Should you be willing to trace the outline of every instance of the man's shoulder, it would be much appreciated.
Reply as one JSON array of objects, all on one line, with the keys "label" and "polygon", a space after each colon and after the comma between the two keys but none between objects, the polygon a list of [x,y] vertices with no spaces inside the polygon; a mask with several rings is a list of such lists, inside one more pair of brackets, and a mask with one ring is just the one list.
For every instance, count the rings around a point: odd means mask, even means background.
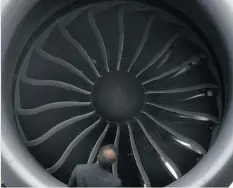
[{"label": "man's shoulder", "polygon": [[121,179],[117,177],[116,180],[117,182],[121,184],[122,182],[122,180]]},{"label": "man's shoulder", "polygon": [[80,171],[78,172],[82,171],[83,172],[84,171],[91,170],[95,167],[94,166],[93,164],[80,164],[76,166],[75,169],[77,172]]},{"label": "man's shoulder", "polygon": [[93,165],[91,164],[79,164],[77,165],[76,165],[75,169],[84,169],[89,168]]},{"label": "man's shoulder", "polygon": [[119,177],[111,173],[108,173],[109,180],[113,182],[116,187],[119,187],[117,186],[121,185],[122,181]]},{"label": "man's shoulder", "polygon": [[119,180],[119,178],[115,176],[114,181],[114,186],[119,187],[123,186],[122,185],[122,182],[120,178]]}]

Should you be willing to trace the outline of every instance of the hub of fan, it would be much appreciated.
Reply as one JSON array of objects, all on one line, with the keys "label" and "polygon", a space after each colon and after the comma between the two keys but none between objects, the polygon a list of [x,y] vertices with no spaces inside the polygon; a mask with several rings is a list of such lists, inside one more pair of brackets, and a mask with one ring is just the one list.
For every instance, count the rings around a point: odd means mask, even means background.
[{"label": "hub of fan", "polygon": [[128,73],[120,72],[112,72],[106,74],[98,80],[93,89],[92,96],[92,102],[95,109],[98,114],[108,121],[115,122],[123,122],[131,119],[139,112],[143,105],[145,97],[143,88],[139,81],[134,77]]}]

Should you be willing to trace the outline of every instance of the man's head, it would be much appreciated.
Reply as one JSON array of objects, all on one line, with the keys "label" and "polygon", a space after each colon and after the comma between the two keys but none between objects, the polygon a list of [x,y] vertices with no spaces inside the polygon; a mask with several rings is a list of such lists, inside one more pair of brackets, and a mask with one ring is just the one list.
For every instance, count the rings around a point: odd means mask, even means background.
[{"label": "man's head", "polygon": [[99,164],[102,168],[107,169],[111,168],[112,164],[116,161],[117,157],[117,148],[113,145],[108,145],[101,147],[101,148],[97,157],[97,160]]}]

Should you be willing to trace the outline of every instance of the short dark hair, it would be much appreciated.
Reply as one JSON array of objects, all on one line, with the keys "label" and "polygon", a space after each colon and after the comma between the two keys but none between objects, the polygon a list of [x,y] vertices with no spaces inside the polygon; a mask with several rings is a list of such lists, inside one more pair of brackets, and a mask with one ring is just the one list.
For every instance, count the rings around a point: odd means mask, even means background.
[{"label": "short dark hair", "polygon": [[[116,147],[114,145],[110,144],[111,145],[107,145],[100,148],[99,153],[97,157],[98,162],[101,167],[105,169],[107,169],[111,168],[112,164],[117,160],[118,151]],[[106,154],[103,152],[107,150],[111,150],[115,153],[115,157],[113,159],[108,157],[109,156],[104,155]]]}]

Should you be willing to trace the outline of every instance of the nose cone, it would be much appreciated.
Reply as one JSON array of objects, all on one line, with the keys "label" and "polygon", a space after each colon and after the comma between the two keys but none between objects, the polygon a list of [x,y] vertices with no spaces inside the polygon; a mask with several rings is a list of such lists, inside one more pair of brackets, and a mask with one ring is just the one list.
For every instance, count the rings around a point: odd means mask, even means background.
[{"label": "nose cone", "polygon": [[145,98],[143,88],[138,80],[134,77],[127,73],[121,72],[112,72],[104,75],[96,84],[93,90],[92,95],[92,101],[97,113],[105,119],[109,121],[116,122],[123,122],[133,118],[140,110],[142,108],[143,104]]}]

